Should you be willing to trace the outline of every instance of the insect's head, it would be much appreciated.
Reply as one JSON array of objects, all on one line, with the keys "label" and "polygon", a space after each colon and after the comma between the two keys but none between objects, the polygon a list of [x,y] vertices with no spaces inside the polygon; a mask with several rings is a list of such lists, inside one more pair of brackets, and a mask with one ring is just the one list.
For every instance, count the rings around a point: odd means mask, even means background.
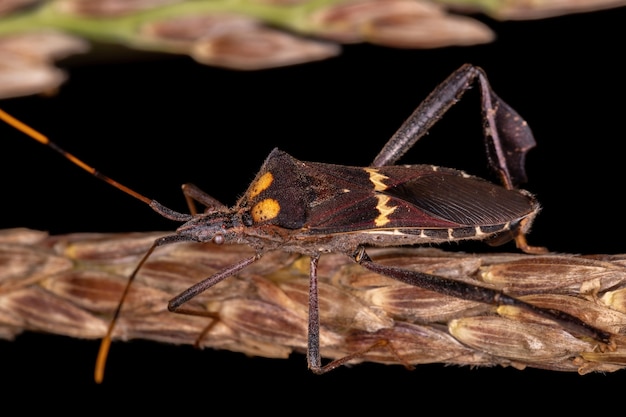
[{"label": "insect's head", "polygon": [[217,244],[230,243],[233,238],[237,236],[237,231],[244,225],[240,215],[230,210],[219,210],[206,212],[195,216],[177,229],[176,234],[186,239],[184,240],[199,242],[212,242]]}]

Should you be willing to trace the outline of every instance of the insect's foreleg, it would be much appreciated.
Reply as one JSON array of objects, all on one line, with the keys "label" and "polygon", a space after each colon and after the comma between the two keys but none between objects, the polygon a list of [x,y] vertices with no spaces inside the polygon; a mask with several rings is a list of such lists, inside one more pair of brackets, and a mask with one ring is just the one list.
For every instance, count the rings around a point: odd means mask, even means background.
[{"label": "insect's foreleg", "polygon": [[187,183],[182,185],[182,190],[184,195],[191,214],[196,216],[197,210],[195,202],[199,202],[207,208],[212,211],[224,210],[228,208],[216,199],[209,195],[193,184]]},{"label": "insect's foreleg", "polygon": [[[168,305],[168,309],[173,312],[180,314],[204,317],[218,318],[220,314],[211,312],[181,307],[186,303],[203,292],[225,279],[233,275],[260,259],[261,254],[256,254],[218,272],[187,289],[169,301]],[[216,321],[213,320],[199,335],[195,342],[195,346],[199,347],[203,338],[209,333]]]},{"label": "insect's foreleg", "polygon": [[543,309],[505,294],[501,291],[444,278],[439,276],[379,264],[371,260],[362,246],[351,257],[358,263],[368,269],[379,274],[392,278],[404,283],[446,295],[468,300],[494,305],[509,305],[525,309],[530,312],[558,323],[565,328],[579,335],[592,338],[597,341],[607,344],[611,342],[611,335],[584,322],[572,315],[559,311]]},{"label": "insect's foreleg", "polygon": [[181,222],[186,222],[192,219],[193,217],[192,215],[178,212],[168,208],[164,206],[155,200],[150,200],[149,206],[156,212],[162,216],[168,219]]},{"label": "insect's foreleg", "polygon": [[197,315],[199,314],[197,312],[184,309],[181,306],[213,286],[225,279],[239,272],[251,264],[257,261],[261,258],[262,254],[258,253],[224,269],[190,287],[170,300],[168,304],[168,308],[170,311],[184,314]]}]

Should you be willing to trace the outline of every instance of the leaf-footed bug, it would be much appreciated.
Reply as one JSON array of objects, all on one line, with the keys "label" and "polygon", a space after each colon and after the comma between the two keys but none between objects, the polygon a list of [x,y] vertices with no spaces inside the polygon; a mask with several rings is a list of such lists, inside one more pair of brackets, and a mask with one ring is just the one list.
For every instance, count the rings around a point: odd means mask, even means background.
[{"label": "leaf-footed bug", "polygon": [[[132,272],[101,345],[95,372],[96,381],[101,382],[114,328],[131,285],[141,267],[157,247],[178,242],[212,242],[216,244],[248,244],[256,253],[204,279],[170,300],[168,307],[170,311],[186,314],[199,314],[183,307],[185,303],[222,280],[238,273],[270,251],[279,250],[310,256],[309,316],[307,358],[309,367],[315,374],[322,374],[364,354],[360,351],[322,366],[320,348],[320,324],[317,279],[317,265],[321,254],[332,252],[344,253],[365,268],[408,284],[464,299],[498,305],[514,305],[559,322],[574,333],[608,344],[610,335],[566,313],[542,309],[498,291],[419,272],[382,265],[370,259],[366,251],[367,246],[394,246],[467,240],[484,240],[492,244],[501,244],[513,239],[522,251],[532,253],[544,250],[527,245],[525,236],[540,208],[533,195],[516,187],[526,180],[524,165],[526,153],[536,144],[531,130],[522,118],[493,92],[482,69],[466,63],[449,76],[424,100],[391,138],[367,168],[301,161],[278,149],[271,152],[247,190],[233,207],[227,207],[192,184],[182,185],[191,214],[180,213],[142,195],[104,175],[52,142],[45,136],[0,110],[0,118],[39,142],[52,148],[78,166],[111,185],[145,203],[165,218],[184,223],[172,234],[157,239]],[[485,143],[489,164],[504,185],[500,186],[457,170],[428,165],[394,165],[477,80],[479,84],[484,122]],[[207,208],[202,212],[196,211],[196,202]]]}]

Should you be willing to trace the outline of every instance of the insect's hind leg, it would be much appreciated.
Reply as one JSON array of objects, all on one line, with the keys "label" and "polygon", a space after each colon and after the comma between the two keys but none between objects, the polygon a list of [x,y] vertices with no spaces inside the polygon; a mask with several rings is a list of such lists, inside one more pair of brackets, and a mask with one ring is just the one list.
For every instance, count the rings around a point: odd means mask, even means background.
[{"label": "insect's hind leg", "polygon": [[388,141],[370,165],[376,167],[395,164],[419,139],[427,133],[430,129],[471,87],[477,79],[480,86],[482,112],[484,121],[484,138],[489,165],[498,176],[505,187],[511,189],[526,181],[525,164],[526,153],[536,145],[532,132],[526,121],[511,107],[495,94],[484,71],[480,68],[469,64],[464,64],[437,86],[415,110]]},{"label": "insect's hind leg", "polygon": [[[489,166],[506,189],[514,189],[520,184],[527,181],[525,169],[525,159],[527,152],[536,145],[533,134],[527,122],[511,107],[496,95],[489,82],[486,74],[481,68],[465,63],[435,88],[415,110],[383,147],[371,165],[377,167],[394,164],[427,132],[477,81],[480,88],[482,113],[484,122],[484,141]],[[493,246],[515,239],[517,247],[527,253],[545,253],[548,249],[529,245],[526,240],[524,227],[513,229],[508,236],[502,236],[494,241]]]},{"label": "insect's hind leg", "polygon": [[374,272],[397,280],[404,283],[450,296],[470,301],[474,301],[497,306],[504,305],[509,305],[521,308],[539,316],[556,322],[572,333],[591,338],[606,345],[611,345],[611,335],[606,332],[586,323],[574,316],[560,311],[544,309],[510,296],[500,291],[434,275],[380,264],[373,261],[362,246],[349,256],[357,263]]}]

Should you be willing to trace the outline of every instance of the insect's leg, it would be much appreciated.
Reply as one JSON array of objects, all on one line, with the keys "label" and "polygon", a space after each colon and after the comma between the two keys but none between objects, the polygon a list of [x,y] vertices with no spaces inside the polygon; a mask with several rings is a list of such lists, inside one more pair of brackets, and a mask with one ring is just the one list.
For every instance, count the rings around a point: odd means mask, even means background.
[{"label": "insect's leg", "polygon": [[173,312],[191,315],[206,315],[206,313],[199,313],[194,310],[182,308],[181,306],[200,294],[225,279],[239,272],[251,264],[257,261],[261,258],[262,254],[258,253],[250,257],[242,260],[235,264],[225,268],[219,271],[213,275],[195,284],[173,298],[168,302],[168,309]]},{"label": "insect's leg", "polygon": [[319,255],[313,255],[310,259],[309,296],[308,336],[307,354],[308,366],[315,374],[322,374],[320,346],[320,327],[319,304],[319,298],[317,274],[317,267],[319,259]]},{"label": "insect's leg", "polygon": [[477,78],[480,82],[483,116],[485,120],[485,140],[489,162],[507,188],[511,188],[527,180],[524,165],[526,153],[535,146],[534,137],[528,125],[521,116],[493,92],[483,70],[470,64],[465,64],[458,69],[432,91],[393,135],[373,161],[372,166],[376,167],[394,164],[398,160],[440,119],[449,108],[459,100]]},{"label": "insect's leg", "polygon": [[199,202],[210,210],[212,211],[217,210],[222,210],[228,208],[216,199],[212,197],[193,184],[187,183],[182,185],[182,190],[184,195],[191,214],[195,216],[197,213],[195,202]]},{"label": "insect's leg", "polygon": [[[309,308],[308,339],[307,354],[308,367],[314,373],[319,375],[330,371],[350,361],[361,357],[374,349],[385,348],[389,349],[392,355],[396,356],[398,361],[403,362],[395,349],[388,340],[382,339],[368,347],[335,360],[323,366],[321,364],[320,339],[319,293],[318,291],[317,268],[319,259],[319,255],[311,256],[310,267]],[[413,367],[409,364],[404,364],[408,369]]]},{"label": "insect's leg", "polygon": [[120,315],[122,307],[129,293],[131,286],[135,279],[139,271],[157,247],[169,244],[189,240],[179,235],[169,235],[160,238],[155,241],[137,265],[129,277],[112,318],[110,322],[106,333],[101,342],[95,366],[94,377],[96,383],[101,383],[104,377],[104,372],[110,346],[112,339],[112,335]]},{"label": "insect's leg", "polygon": [[532,313],[556,322],[573,333],[588,337],[605,344],[611,344],[611,335],[586,323],[574,316],[560,311],[543,309],[513,297],[507,295],[503,292],[488,288],[474,285],[434,275],[383,265],[372,261],[363,247],[359,247],[351,256],[353,260],[368,269],[379,274],[392,278],[404,283],[450,296],[456,297],[461,299],[495,305],[509,305],[522,308]]},{"label": "insect's leg", "polygon": [[536,144],[533,134],[527,122],[510,106],[495,94],[489,83],[485,72],[479,68],[475,68],[480,85],[481,97],[481,106],[483,115],[485,144],[490,167],[496,172],[504,186],[509,189],[514,189],[522,183],[527,182],[527,178],[525,170],[525,161],[526,155]]},{"label": "insect's leg", "polygon": [[499,246],[508,242],[514,239],[517,248],[526,253],[533,254],[544,254],[548,252],[547,248],[539,246],[533,246],[528,244],[524,230],[525,226],[525,222],[532,221],[531,219],[525,219],[517,225],[511,227],[511,229],[507,231],[486,240],[486,243],[492,246]]},{"label": "insect's leg", "polygon": [[183,308],[182,306],[192,299],[223,280],[235,274],[251,264],[259,260],[262,255],[257,253],[253,256],[245,259],[220,271],[190,287],[170,300],[168,304],[168,309],[173,312],[181,314],[204,317],[208,317],[214,319],[198,336],[194,345],[199,347],[203,338],[207,335],[216,323],[219,318],[219,314],[203,310],[197,310],[189,308]]},{"label": "insect's leg", "polygon": [[399,356],[395,348],[391,345],[389,340],[385,339],[381,339],[368,347],[335,360],[319,368],[310,368],[315,374],[320,375],[333,370],[353,360],[364,357],[368,353],[374,350],[384,348],[389,350],[390,354],[395,357],[396,360],[410,370],[414,370],[414,366],[408,363],[404,362],[403,358]]},{"label": "insect's leg", "polygon": [[374,160],[371,165],[375,167],[393,165],[423,136],[427,133],[430,129],[445,113],[452,105],[456,103],[470,86],[476,75],[473,66],[465,64],[454,72],[434,89],[419,105],[409,117],[394,134],[384,146]]},{"label": "insect's leg", "polygon": [[[506,188],[513,189],[521,183],[526,181],[525,162],[526,153],[535,146],[535,140],[531,130],[526,121],[512,108],[495,94],[489,83],[485,73],[481,68],[465,63],[432,91],[385,145],[371,165],[376,167],[393,164],[409,150],[443,115],[451,106],[457,102],[476,80],[480,83],[481,105],[484,122],[484,131],[486,151],[490,167],[494,170]],[[532,246],[527,243],[523,230],[519,227],[507,240],[514,239],[518,248],[526,253],[543,253],[547,251],[545,248]],[[494,245],[499,244],[495,240]]]},{"label": "insect's leg", "polygon": [[531,254],[544,254],[549,252],[547,248],[542,246],[534,246],[527,243],[526,236],[524,233],[517,233],[514,238],[515,242],[517,248],[526,253]]}]

